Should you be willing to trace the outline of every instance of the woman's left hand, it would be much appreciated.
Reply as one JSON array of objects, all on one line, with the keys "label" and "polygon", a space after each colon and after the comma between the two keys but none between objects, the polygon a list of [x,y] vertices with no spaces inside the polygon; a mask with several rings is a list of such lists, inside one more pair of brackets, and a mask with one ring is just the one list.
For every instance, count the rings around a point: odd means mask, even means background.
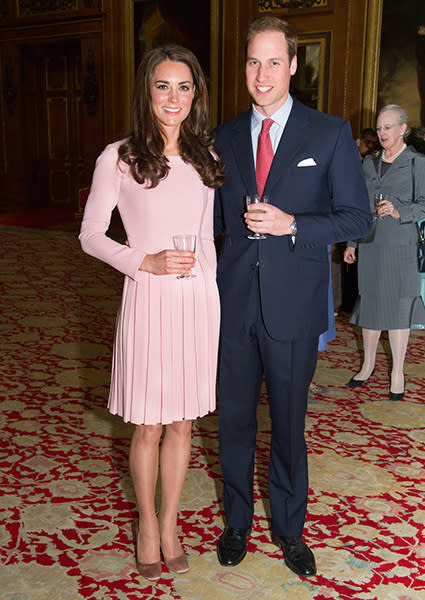
[{"label": "woman's left hand", "polygon": [[401,218],[400,217],[400,215],[398,211],[394,206],[391,201],[387,200],[382,200],[384,201],[380,202],[379,207],[377,210],[377,215],[380,219],[381,218],[388,215],[395,219]]}]

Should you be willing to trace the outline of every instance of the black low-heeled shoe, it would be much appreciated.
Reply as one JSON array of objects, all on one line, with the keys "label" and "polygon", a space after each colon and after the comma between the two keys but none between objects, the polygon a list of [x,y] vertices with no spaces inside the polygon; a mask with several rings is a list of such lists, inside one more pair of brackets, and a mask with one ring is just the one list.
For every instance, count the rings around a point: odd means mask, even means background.
[{"label": "black low-heeled shoe", "polygon": [[375,369],[374,368],[370,375],[367,379],[363,380],[355,379],[353,376],[345,385],[348,387],[359,387],[363,385],[365,383],[371,378],[375,371]]},{"label": "black low-heeled shoe", "polygon": [[403,399],[404,398],[406,381],[404,381],[404,388],[402,392],[398,393],[389,392],[389,399],[392,401],[399,401]]},{"label": "black low-heeled shoe", "polygon": [[399,393],[395,393],[391,392],[391,388],[390,387],[389,398],[392,401],[399,401],[403,399],[405,392],[406,379],[404,377],[404,384],[403,391]]}]

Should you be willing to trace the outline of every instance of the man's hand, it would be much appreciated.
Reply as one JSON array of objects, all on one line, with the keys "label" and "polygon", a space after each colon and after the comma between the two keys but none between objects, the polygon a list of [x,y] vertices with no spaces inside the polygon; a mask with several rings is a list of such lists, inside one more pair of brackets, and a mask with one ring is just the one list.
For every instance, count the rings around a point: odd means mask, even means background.
[{"label": "man's hand", "polygon": [[[250,205],[249,209],[244,215],[246,226],[252,231],[256,233],[268,234],[276,236],[288,235],[292,235],[292,231],[290,226],[294,219],[294,215],[286,213],[272,204],[260,203],[262,204],[254,204]],[[261,212],[256,212],[259,211],[261,206]]]}]

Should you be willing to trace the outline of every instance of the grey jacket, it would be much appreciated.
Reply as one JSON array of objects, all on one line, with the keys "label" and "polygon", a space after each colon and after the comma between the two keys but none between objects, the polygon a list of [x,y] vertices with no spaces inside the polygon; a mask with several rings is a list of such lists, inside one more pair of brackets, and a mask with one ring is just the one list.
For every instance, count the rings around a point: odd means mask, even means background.
[{"label": "grey jacket", "polygon": [[[369,197],[371,213],[375,215],[374,195],[378,192],[384,193],[384,198],[391,201],[400,214],[400,219],[395,219],[388,215],[380,219],[375,219],[371,234],[360,240],[350,241],[346,244],[351,247],[358,247],[358,243],[372,243],[377,246],[400,246],[416,244],[418,238],[416,222],[425,218],[425,155],[416,152],[412,147],[407,147],[381,178],[382,153],[378,156],[366,156],[363,165]],[[415,197],[413,199],[413,186]],[[412,176],[414,167],[414,178]]]}]

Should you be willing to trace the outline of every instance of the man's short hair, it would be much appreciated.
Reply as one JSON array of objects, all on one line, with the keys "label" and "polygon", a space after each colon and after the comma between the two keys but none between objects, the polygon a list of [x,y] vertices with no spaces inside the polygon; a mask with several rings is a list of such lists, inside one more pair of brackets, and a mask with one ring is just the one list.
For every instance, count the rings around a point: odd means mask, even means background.
[{"label": "man's short hair", "polygon": [[367,135],[377,137],[377,133],[376,130],[370,127],[362,129],[359,135],[359,139],[364,139]]},{"label": "man's short hair", "polygon": [[271,31],[281,32],[285,37],[287,43],[289,60],[290,63],[297,53],[298,37],[296,32],[289,23],[275,16],[266,15],[258,18],[251,22],[248,28],[245,39],[245,55],[247,55],[248,46],[252,39],[256,34]]}]

